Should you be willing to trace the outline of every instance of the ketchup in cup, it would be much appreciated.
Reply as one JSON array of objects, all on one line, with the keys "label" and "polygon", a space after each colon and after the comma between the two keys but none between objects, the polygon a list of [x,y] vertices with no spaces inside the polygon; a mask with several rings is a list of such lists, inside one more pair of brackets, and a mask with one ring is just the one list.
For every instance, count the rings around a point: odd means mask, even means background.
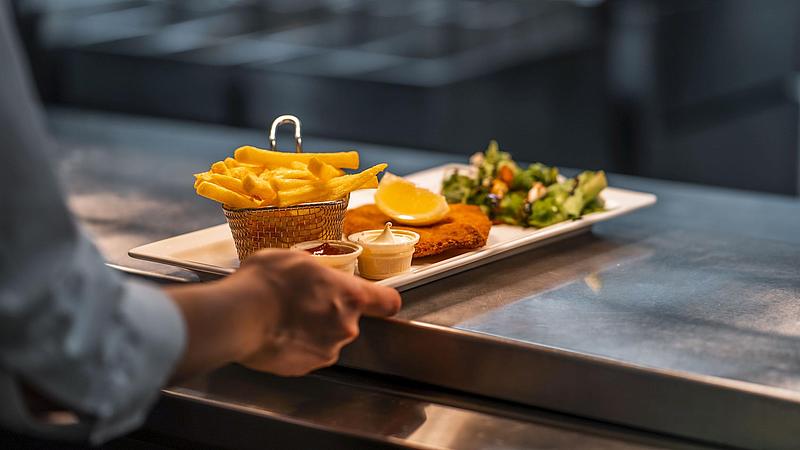
[{"label": "ketchup in cup", "polygon": [[308,252],[318,262],[329,267],[343,271],[352,274],[354,273],[357,259],[363,250],[361,246],[351,242],[339,240],[320,240],[299,243],[292,246],[291,249]]},{"label": "ketchup in cup", "polygon": [[350,247],[333,244],[328,242],[324,242],[317,246],[305,249],[303,250],[316,256],[325,255],[342,255],[354,252],[356,249]]}]

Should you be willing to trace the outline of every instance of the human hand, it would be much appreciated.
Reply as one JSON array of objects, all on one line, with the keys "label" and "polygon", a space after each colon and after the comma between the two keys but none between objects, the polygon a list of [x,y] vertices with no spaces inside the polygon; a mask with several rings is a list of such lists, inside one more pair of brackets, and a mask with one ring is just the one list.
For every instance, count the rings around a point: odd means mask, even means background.
[{"label": "human hand", "polygon": [[[186,355],[195,362],[189,364],[188,372],[196,371],[212,353],[232,355],[230,359],[251,368],[285,376],[299,376],[316,369],[334,364],[342,347],[356,338],[359,332],[358,321],[361,315],[386,316],[395,314],[400,308],[400,297],[396,290],[374,284],[316,263],[311,256],[301,252],[282,250],[264,250],[249,257],[236,273],[220,281],[170,290],[171,294],[183,311],[189,331],[189,352],[200,351],[194,357]],[[195,350],[195,345],[201,341],[209,344]]]},{"label": "human hand", "polygon": [[262,328],[260,336],[254,336],[254,341],[259,344],[239,361],[246,366],[285,376],[301,375],[318,368],[335,364],[341,348],[356,338],[359,332],[358,321],[361,314],[373,316],[387,316],[395,314],[399,310],[401,302],[397,291],[362,280],[351,275],[322,266],[305,253],[269,250],[253,255],[247,259],[240,270],[240,283],[260,283],[265,291],[264,298],[272,298],[277,307],[264,312],[271,315]]}]

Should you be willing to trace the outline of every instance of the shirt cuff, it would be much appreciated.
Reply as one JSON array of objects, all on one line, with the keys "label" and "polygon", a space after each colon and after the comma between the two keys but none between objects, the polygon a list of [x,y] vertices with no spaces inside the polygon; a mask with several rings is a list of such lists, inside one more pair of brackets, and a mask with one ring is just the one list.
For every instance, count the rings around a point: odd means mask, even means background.
[{"label": "shirt cuff", "polygon": [[109,320],[100,339],[99,356],[92,354],[78,361],[70,361],[56,358],[40,373],[33,370],[32,377],[45,394],[74,411],[80,419],[78,423],[67,425],[43,421],[30,415],[19,385],[10,372],[0,367],[0,414],[5,426],[16,431],[49,439],[68,440],[88,440],[95,445],[135,429],[143,423],[150,408],[157,399],[161,388],[167,381],[184,349],[186,337],[184,320],[176,305],[160,289],[138,282],[119,283],[118,299],[105,298],[106,302],[116,301],[117,305],[113,320]]},{"label": "shirt cuff", "polygon": [[99,411],[100,415],[90,435],[91,442],[100,443],[134,429],[142,424],[151,406],[157,399],[161,388],[168,380],[186,345],[186,328],[182,315],[175,304],[162,290],[144,283],[129,280],[125,283],[121,307],[124,322],[129,328],[129,343],[135,351],[125,353],[124,357],[137,359],[123,365],[129,369],[119,375],[128,380],[116,379],[118,387],[126,391],[121,397],[100,407]]}]

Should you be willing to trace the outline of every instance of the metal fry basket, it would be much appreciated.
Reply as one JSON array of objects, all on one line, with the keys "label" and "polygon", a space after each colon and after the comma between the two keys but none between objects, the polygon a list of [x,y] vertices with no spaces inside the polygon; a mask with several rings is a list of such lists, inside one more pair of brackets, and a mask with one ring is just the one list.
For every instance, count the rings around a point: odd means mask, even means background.
[{"label": "metal fry basket", "polygon": [[[314,240],[322,240],[341,239],[344,219],[349,200],[349,196],[333,201],[306,203],[284,207],[274,207],[235,209],[222,207],[230,228],[240,261],[242,261],[251,254],[263,248],[287,248],[297,243]],[[275,119],[271,126],[269,136],[271,150],[276,150],[276,131],[278,126],[288,123],[294,125],[295,147],[297,154],[302,152],[301,126],[298,118],[290,115],[284,115]]]}]

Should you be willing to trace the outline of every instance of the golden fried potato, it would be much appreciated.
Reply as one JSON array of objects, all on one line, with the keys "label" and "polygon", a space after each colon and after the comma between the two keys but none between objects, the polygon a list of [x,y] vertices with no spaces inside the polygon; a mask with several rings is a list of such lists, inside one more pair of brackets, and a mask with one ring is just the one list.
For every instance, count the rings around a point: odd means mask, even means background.
[{"label": "golden fried potato", "polygon": [[307,185],[296,189],[279,191],[277,204],[282,207],[305,203],[326,201],[331,200],[335,200],[335,198],[330,198],[331,196],[330,192],[324,188],[324,186]]},{"label": "golden fried potato", "polygon": [[251,173],[249,173],[242,181],[244,190],[249,194],[259,197],[265,203],[270,204],[277,199],[277,194],[270,184],[270,183],[262,179]]},{"label": "golden fried potato", "polygon": [[386,163],[380,163],[357,174],[340,176],[330,180],[326,184],[337,197],[338,198],[348,193],[361,188],[363,185],[374,182],[373,180],[377,175],[388,167]]},{"label": "golden fried potato", "polygon": [[238,161],[231,157],[227,157],[222,161],[229,169],[233,169],[238,167],[242,167],[246,168],[251,171],[260,173],[264,168],[262,166],[255,164],[250,164]]},{"label": "golden fried potato", "polygon": [[208,172],[195,174],[194,186],[198,194],[234,208],[255,208],[273,205],[288,206],[301,203],[336,200],[357,189],[378,187],[377,174],[386,168],[386,164],[380,164],[356,174],[348,175],[341,169],[346,168],[354,169],[358,167],[359,157],[357,152],[321,153],[289,153],[275,152],[247,146],[235,150],[235,158],[226,158],[213,164]]},{"label": "golden fried potato", "polygon": [[297,179],[277,177],[271,177],[268,182],[276,191],[291,190],[300,188],[306,186],[322,186],[321,182],[315,180],[301,179]]},{"label": "golden fried potato", "polygon": [[379,164],[356,174],[340,176],[323,183],[309,183],[296,189],[284,190],[278,190],[278,206],[287,206],[301,203],[325,201],[335,200],[341,198],[365,184],[371,182],[371,179],[386,168],[388,164]]},{"label": "golden fried potato", "polygon": [[379,183],[377,176],[372,176],[366,183],[359,187],[359,189],[373,189],[378,187]]},{"label": "golden fried potato", "polygon": [[322,161],[315,157],[309,160],[308,166],[308,171],[312,173],[315,177],[322,181],[327,181],[342,174],[343,172],[333,166]]},{"label": "golden fried potato", "polygon": [[284,167],[290,167],[293,162],[300,162],[306,164],[313,158],[317,158],[321,161],[329,164],[337,168],[357,169],[359,164],[359,155],[356,151],[329,153],[288,153],[265,150],[250,146],[245,146],[237,149],[234,154],[235,159],[239,162],[263,166],[267,168]]},{"label": "golden fried potato", "polygon": [[220,202],[227,206],[235,208],[256,208],[261,206],[261,203],[247,196],[235,192],[213,183],[204,181],[197,188],[197,193],[202,196]]},{"label": "golden fried potato", "polygon": [[243,187],[242,181],[236,177],[213,173],[206,172],[206,173],[197,174],[196,177],[195,188],[197,188],[201,182],[209,182],[223,187],[243,195],[247,194],[246,190]]},{"label": "golden fried potato", "polygon": [[238,178],[238,179],[243,180],[250,174],[258,173],[251,170],[250,168],[246,167],[236,167],[232,169],[230,169],[231,176]]},{"label": "golden fried potato", "polygon": [[302,180],[312,180],[316,178],[312,173],[307,170],[303,170],[281,167],[280,167],[264,172],[268,173],[267,178],[295,179]]},{"label": "golden fried potato", "polygon": [[212,164],[211,168],[211,172],[224,175],[230,175],[230,171],[225,163],[221,161],[219,161]]}]

